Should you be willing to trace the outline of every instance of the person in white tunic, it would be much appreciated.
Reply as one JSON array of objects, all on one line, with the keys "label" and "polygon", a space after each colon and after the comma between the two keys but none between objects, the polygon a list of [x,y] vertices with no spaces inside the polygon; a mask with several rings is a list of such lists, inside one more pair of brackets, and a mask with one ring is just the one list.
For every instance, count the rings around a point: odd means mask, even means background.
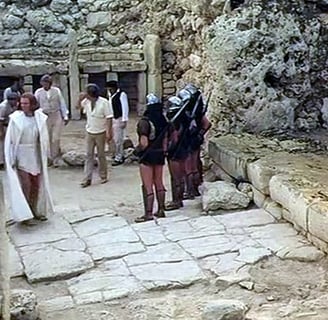
[{"label": "person in white tunic", "polygon": [[10,115],[5,140],[5,159],[8,183],[7,182],[10,207],[11,219],[17,222],[24,222],[28,224],[34,224],[36,220],[47,220],[47,214],[53,212],[53,204],[49,188],[49,184],[47,164],[47,159],[49,151],[49,142],[47,126],[47,117],[38,106],[36,98],[31,93],[24,93],[20,99],[20,109]]}]

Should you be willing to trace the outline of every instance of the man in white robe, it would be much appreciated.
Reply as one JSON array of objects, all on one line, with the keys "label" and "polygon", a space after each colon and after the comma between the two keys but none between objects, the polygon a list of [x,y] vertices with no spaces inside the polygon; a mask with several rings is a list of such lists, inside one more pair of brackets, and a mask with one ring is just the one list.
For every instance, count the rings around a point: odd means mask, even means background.
[{"label": "man in white robe", "polygon": [[[7,176],[7,194],[9,198],[10,210],[11,219],[17,222],[22,222],[38,220],[46,220],[47,213],[53,213],[53,204],[50,192],[49,183],[47,161],[49,150],[49,142],[47,126],[47,116],[43,113],[41,109],[37,109],[37,102],[35,98],[32,94],[26,93],[21,96],[20,101],[22,110],[18,110],[11,114],[5,138],[5,160]],[[29,183],[32,194],[27,194],[26,179],[30,179]],[[35,184],[32,180],[37,181]],[[32,202],[30,200],[35,197]]]}]

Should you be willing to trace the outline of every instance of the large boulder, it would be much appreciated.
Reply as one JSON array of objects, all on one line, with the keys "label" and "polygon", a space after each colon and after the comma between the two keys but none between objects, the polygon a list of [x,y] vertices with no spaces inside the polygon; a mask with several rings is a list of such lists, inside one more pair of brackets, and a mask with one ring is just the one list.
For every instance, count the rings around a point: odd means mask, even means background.
[{"label": "large boulder", "polygon": [[86,159],[86,154],[72,150],[71,150],[62,155],[62,160],[63,158],[64,162],[71,166],[83,166]]},{"label": "large boulder", "polygon": [[212,301],[207,304],[204,308],[202,316],[202,320],[244,320],[247,309],[247,306],[243,302],[236,300],[229,300],[221,299],[223,300]]},{"label": "large boulder", "polygon": [[233,183],[222,181],[218,181],[214,182],[204,182],[201,189],[202,195],[202,204],[204,212],[215,211],[221,209],[229,210],[234,209],[240,209],[247,208],[251,200],[248,195],[243,192],[240,192]]}]

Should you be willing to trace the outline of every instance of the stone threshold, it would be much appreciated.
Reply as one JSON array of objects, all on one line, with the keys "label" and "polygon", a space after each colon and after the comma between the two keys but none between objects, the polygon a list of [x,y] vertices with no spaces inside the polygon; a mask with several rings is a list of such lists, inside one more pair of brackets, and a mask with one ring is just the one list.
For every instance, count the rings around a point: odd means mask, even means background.
[{"label": "stone threshold", "polygon": [[264,209],[277,220],[286,220],[292,224],[296,230],[308,238],[308,240],[321,250],[328,254],[328,161],[328,156],[310,153],[305,143],[291,140],[287,141],[282,141],[245,134],[237,135],[230,134],[209,140],[209,155],[213,162],[212,169],[220,179],[232,181],[234,178],[248,181],[252,185],[254,196],[254,203],[259,207]]}]

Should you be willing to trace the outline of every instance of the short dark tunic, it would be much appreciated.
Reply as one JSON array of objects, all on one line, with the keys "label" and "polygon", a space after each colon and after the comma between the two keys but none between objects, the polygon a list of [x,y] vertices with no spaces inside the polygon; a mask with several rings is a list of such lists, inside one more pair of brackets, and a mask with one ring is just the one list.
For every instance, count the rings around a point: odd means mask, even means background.
[{"label": "short dark tunic", "polygon": [[165,156],[163,146],[163,142],[166,136],[167,130],[167,122],[162,112],[162,105],[152,105],[146,111],[144,115],[138,123],[137,126],[137,133],[140,139],[141,136],[147,136],[149,141],[149,146],[140,154],[140,158],[139,162],[146,165],[165,165]]}]

